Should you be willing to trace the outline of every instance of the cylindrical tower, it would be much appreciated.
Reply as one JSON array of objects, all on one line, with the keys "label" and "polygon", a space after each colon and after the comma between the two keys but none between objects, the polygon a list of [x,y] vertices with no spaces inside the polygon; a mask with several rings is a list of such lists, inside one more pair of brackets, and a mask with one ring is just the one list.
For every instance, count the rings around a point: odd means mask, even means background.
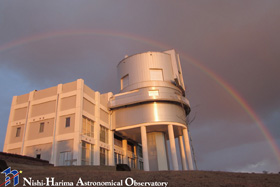
[{"label": "cylindrical tower", "polygon": [[[160,52],[148,52],[134,55],[124,58],[118,65],[118,71],[121,88],[120,93],[113,96],[109,102],[109,107],[112,111],[112,123],[113,129],[127,138],[142,144],[143,159],[144,165],[144,170],[167,170],[171,168],[174,170],[179,170],[177,155],[181,153],[182,167],[186,171],[188,162],[188,169],[193,169],[193,166],[188,134],[186,118],[190,111],[189,101],[185,97],[185,89],[179,57],[174,50]],[[178,138],[179,145],[176,146],[175,138]],[[176,150],[181,150],[178,154]],[[168,146],[171,149],[168,151]]]}]

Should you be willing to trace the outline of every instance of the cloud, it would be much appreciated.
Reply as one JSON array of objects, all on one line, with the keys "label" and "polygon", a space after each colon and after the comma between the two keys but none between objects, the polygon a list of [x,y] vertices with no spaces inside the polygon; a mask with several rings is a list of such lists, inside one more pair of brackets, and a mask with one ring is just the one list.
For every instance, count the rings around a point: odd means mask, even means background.
[{"label": "cloud", "polygon": [[252,172],[257,173],[266,173],[264,172],[273,173],[278,173],[279,169],[280,168],[275,167],[275,164],[272,163],[268,160],[262,160],[262,161],[255,163],[246,165],[246,166],[237,169],[231,170],[233,172],[237,172],[252,173]]},{"label": "cloud", "polygon": [[[60,31],[83,30],[105,30],[115,33],[129,34],[159,42],[176,49],[184,56],[189,55],[218,75],[243,97],[271,132],[275,138],[279,137],[279,125],[280,87],[276,84],[280,77],[279,71],[280,65],[279,44],[280,22],[279,1],[191,1],[175,1],[143,1],[135,2],[127,1],[117,2],[67,1],[52,2],[52,1],[39,2],[33,1],[19,2],[11,1],[0,1],[0,46],[27,37]],[[5,129],[8,119],[10,103],[12,96],[26,93],[34,89],[38,90],[83,78],[88,86],[103,93],[111,91],[115,93],[119,92],[119,85],[116,66],[124,56],[147,51],[163,51],[162,45],[153,45],[148,42],[135,40],[121,36],[105,36],[97,35],[73,35],[57,37],[29,43],[4,51],[0,51],[0,70],[2,78],[0,83],[5,92],[1,92],[1,129]],[[273,156],[269,156],[271,150],[266,148],[267,144],[259,142],[266,141],[255,123],[235,99],[214,80],[201,70],[192,65],[187,59],[181,58],[184,77],[187,88],[187,94],[192,106],[192,117],[197,115],[190,127],[194,143],[201,169],[226,170],[237,165],[239,170],[245,167],[249,168],[258,163],[264,163],[273,170],[278,166]],[[255,143],[260,145],[254,146],[254,153],[236,157],[232,162],[220,161],[231,154],[246,152]],[[258,155],[263,154],[263,149],[267,149],[267,153],[260,158]],[[256,170],[263,166],[259,164]]]}]

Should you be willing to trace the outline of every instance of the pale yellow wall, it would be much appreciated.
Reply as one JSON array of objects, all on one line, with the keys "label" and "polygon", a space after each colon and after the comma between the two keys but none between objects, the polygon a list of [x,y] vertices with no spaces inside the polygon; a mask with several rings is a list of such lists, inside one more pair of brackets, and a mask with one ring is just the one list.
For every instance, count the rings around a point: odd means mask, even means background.
[{"label": "pale yellow wall", "polygon": [[100,119],[105,122],[108,123],[109,123],[109,114],[102,109],[100,109]]},{"label": "pale yellow wall", "polygon": [[[42,138],[49,137],[53,136],[54,120],[54,118],[50,119],[48,119],[36,122],[33,122],[28,125],[30,125],[28,135],[27,140],[31,140],[38,139]],[[43,132],[39,132],[40,128],[40,123],[41,123],[44,122],[44,130]]]},{"label": "pale yellow wall", "polygon": [[24,94],[24,95],[17,96],[16,104],[21,104],[27,102],[28,102],[29,96],[29,92],[28,94]]},{"label": "pale yellow wall", "polygon": [[[69,115],[61,116],[59,121],[58,128],[58,134],[63,134],[72,133],[74,132],[75,120],[75,114],[71,114]],[[70,127],[66,127],[65,124],[66,126],[66,118],[69,117],[70,117]]]},{"label": "pale yellow wall", "polygon": [[36,91],[34,94],[34,100],[40,99],[56,95],[57,93],[57,86],[49,88],[42,90]]},{"label": "pale yellow wall", "polygon": [[20,154],[21,152],[21,148],[18,148],[14,149],[10,149],[9,148],[8,153],[16,154]]},{"label": "pale yellow wall", "polygon": [[61,111],[71,109],[76,107],[76,96],[69,96],[71,97],[62,98],[61,101],[61,105],[60,109]]},{"label": "pale yellow wall", "polygon": [[48,162],[51,158],[52,148],[52,143],[48,143],[46,144],[42,144],[26,147],[26,155],[32,157],[36,157],[37,154],[41,154],[41,159],[44,160],[48,160]]},{"label": "pale yellow wall", "polygon": [[87,112],[93,114],[91,115],[95,115],[95,105],[91,102],[84,98],[83,101],[83,110],[85,110]]},{"label": "pale yellow wall", "polygon": [[25,108],[19,108],[14,111],[14,114],[13,121],[22,120],[20,119],[25,119],[26,117],[27,107],[23,107]]},{"label": "pale yellow wall", "polygon": [[68,83],[62,85],[62,93],[64,93],[76,90],[77,88],[77,81],[72,82]]},{"label": "pale yellow wall", "polygon": [[107,107],[108,103],[108,101],[109,93],[105,93],[107,94],[101,94],[100,97],[100,104],[106,107]]},{"label": "pale yellow wall", "polygon": [[90,88],[86,85],[84,85],[84,89],[83,87],[84,91],[84,93],[85,93],[91,97],[91,98],[95,99],[95,92]]},{"label": "pale yellow wall", "polygon": [[32,117],[42,115],[51,114],[49,113],[54,113],[55,111],[56,101],[54,100],[55,101],[51,101],[39,104],[33,105],[31,111],[32,109],[31,116]]},{"label": "pale yellow wall", "polygon": [[[21,142],[23,138],[24,130],[24,124],[20,125],[19,125],[11,127],[12,131],[11,129],[11,134],[10,138],[9,143],[14,143]],[[21,127],[20,136],[18,137],[16,137],[17,128],[20,127]]]},{"label": "pale yellow wall", "polygon": [[[10,144],[7,147],[9,152],[20,154],[22,150],[24,154],[32,157],[36,157],[36,154],[41,154],[41,159],[48,160],[50,161],[52,152],[52,143],[40,144],[40,142],[50,142],[51,139],[44,139],[42,138],[52,137],[54,132],[55,121],[57,121],[56,127],[58,138],[58,140],[67,139],[63,141],[59,141],[54,147],[56,152],[54,153],[52,162],[59,163],[59,153],[70,151],[73,153],[73,158],[80,158],[75,155],[82,153],[79,146],[80,133],[79,132],[80,127],[77,125],[82,125],[80,118],[82,119],[83,111],[86,112],[99,124],[101,119],[104,123],[109,123],[109,115],[106,111],[108,101],[108,97],[112,95],[111,93],[107,94],[103,94],[98,98],[100,92],[95,92],[87,86],[76,81],[70,83],[64,84],[54,87],[38,91],[31,92],[31,96],[27,94],[20,96],[15,96],[14,104],[18,104],[27,103],[30,97],[30,101],[28,125],[24,145],[24,149],[17,148],[13,145],[13,149],[9,149]],[[24,133],[24,124],[22,124],[17,126],[11,127],[11,137],[7,144],[22,142]],[[28,113],[27,108],[27,104],[19,105],[25,108],[19,108],[14,111],[12,121],[17,121],[16,124],[24,123],[23,121]],[[16,137],[16,131],[17,127],[21,127],[21,132],[19,137]],[[66,127],[66,118],[70,116],[70,127]],[[40,127],[40,123],[44,122],[44,131],[39,133]],[[77,89],[77,85],[79,85],[79,89],[83,86],[83,93]],[[57,104],[57,94],[59,94],[58,107]],[[99,131],[95,131],[97,134],[99,137]],[[57,116],[58,120],[55,120],[55,116]],[[68,135],[69,133],[75,133],[70,135]],[[56,109],[58,109],[55,115]],[[103,109],[99,108],[102,106]],[[102,125],[107,126],[107,124]]]}]

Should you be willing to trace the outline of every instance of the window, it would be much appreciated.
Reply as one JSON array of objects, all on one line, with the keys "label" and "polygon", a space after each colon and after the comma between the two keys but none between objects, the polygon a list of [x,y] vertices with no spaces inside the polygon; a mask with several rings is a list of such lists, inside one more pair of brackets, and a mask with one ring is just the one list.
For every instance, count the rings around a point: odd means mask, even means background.
[{"label": "window", "polygon": [[67,116],[66,121],[65,127],[70,127],[70,119],[72,118],[68,117]]},{"label": "window", "polygon": [[127,146],[127,150],[131,152],[134,152],[134,146],[133,148],[134,145],[129,142],[128,142]]},{"label": "window", "polygon": [[150,79],[152,80],[163,81],[163,74],[162,69],[150,69]]},{"label": "window", "polygon": [[105,148],[100,148],[100,165],[108,165],[108,150],[104,149]]},{"label": "window", "polygon": [[20,137],[21,127],[18,127],[16,131],[16,137]]},{"label": "window", "polygon": [[131,168],[135,168],[134,159],[132,158],[128,158],[128,164],[130,167]]},{"label": "window", "polygon": [[41,159],[41,154],[37,154],[36,157],[37,159]]},{"label": "window", "polygon": [[105,142],[103,143],[108,143],[108,129],[107,128],[100,125],[100,141]]},{"label": "window", "polygon": [[139,156],[139,157],[143,157],[142,146],[137,146],[137,150],[138,148],[137,152]]},{"label": "window", "polygon": [[90,137],[94,137],[94,122],[91,120],[83,116],[83,123],[82,130],[82,134]]},{"label": "window", "polygon": [[118,154],[118,163],[121,164],[123,163],[123,156],[120,154]]},{"label": "window", "polygon": [[91,144],[91,165],[94,165],[94,146],[95,145]]},{"label": "window", "polygon": [[157,90],[150,90],[149,92],[148,90],[149,96],[159,96],[159,91]]},{"label": "window", "polygon": [[114,153],[115,166],[116,165],[117,165],[118,158],[117,157],[117,153]]},{"label": "window", "polygon": [[114,141],[114,145],[121,147],[122,147],[122,140],[118,139],[115,138]]},{"label": "window", "polygon": [[128,74],[126,75],[122,78],[121,79],[121,90],[128,86],[129,84],[129,75]]},{"label": "window", "polygon": [[82,141],[82,165],[93,165],[94,163],[94,145],[91,144],[84,141]]},{"label": "window", "polygon": [[140,170],[144,170],[143,163],[144,162],[140,161],[139,160]]},{"label": "window", "polygon": [[114,154],[115,158],[115,164],[122,164],[122,160],[123,156],[122,155],[115,152]]},{"label": "window", "polygon": [[44,130],[44,122],[40,123],[39,133],[42,133]]},{"label": "window", "polygon": [[114,135],[114,145],[121,147],[122,147],[122,138],[116,135]]}]

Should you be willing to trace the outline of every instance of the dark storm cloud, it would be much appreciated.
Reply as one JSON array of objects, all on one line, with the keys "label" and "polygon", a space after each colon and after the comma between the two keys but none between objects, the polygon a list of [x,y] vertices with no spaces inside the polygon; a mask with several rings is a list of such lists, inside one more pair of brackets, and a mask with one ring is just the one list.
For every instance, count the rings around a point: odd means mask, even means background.
[{"label": "dark storm cloud", "polygon": [[[101,30],[119,33],[127,33],[160,42],[194,58],[220,76],[234,88],[249,104],[270,130],[275,138],[280,136],[279,132],[280,110],[280,87],[276,84],[280,77],[279,71],[280,25],[279,1],[133,1],[32,1],[28,0],[23,2],[19,1],[0,1],[0,46],[19,39],[58,31],[89,30]],[[5,127],[8,119],[11,95],[20,95],[35,89],[42,89],[82,78],[93,89],[102,92],[118,92],[119,88],[116,65],[126,54],[130,55],[151,50],[164,50],[161,45],[157,46],[120,36],[98,35],[69,35],[31,42],[0,52],[0,72],[8,72],[5,76],[11,80],[2,79],[0,87],[6,90],[5,94],[1,95],[1,118],[6,120],[1,121],[1,129]],[[272,154],[271,148],[267,148],[265,153],[256,144],[263,147],[266,141],[255,122],[234,98],[210,77],[194,66],[187,59],[181,58],[185,82],[188,87],[187,94],[192,106],[192,118],[196,116],[190,127],[196,152],[201,169],[224,170],[245,169],[241,166],[252,167],[258,163],[279,166]],[[238,156],[230,162],[219,162],[233,152],[244,152],[244,157]],[[3,142],[5,133],[3,129],[0,134]],[[250,147],[254,149],[253,153],[247,152]],[[18,78],[12,78],[13,73]],[[249,162],[252,157],[254,162]]]}]

